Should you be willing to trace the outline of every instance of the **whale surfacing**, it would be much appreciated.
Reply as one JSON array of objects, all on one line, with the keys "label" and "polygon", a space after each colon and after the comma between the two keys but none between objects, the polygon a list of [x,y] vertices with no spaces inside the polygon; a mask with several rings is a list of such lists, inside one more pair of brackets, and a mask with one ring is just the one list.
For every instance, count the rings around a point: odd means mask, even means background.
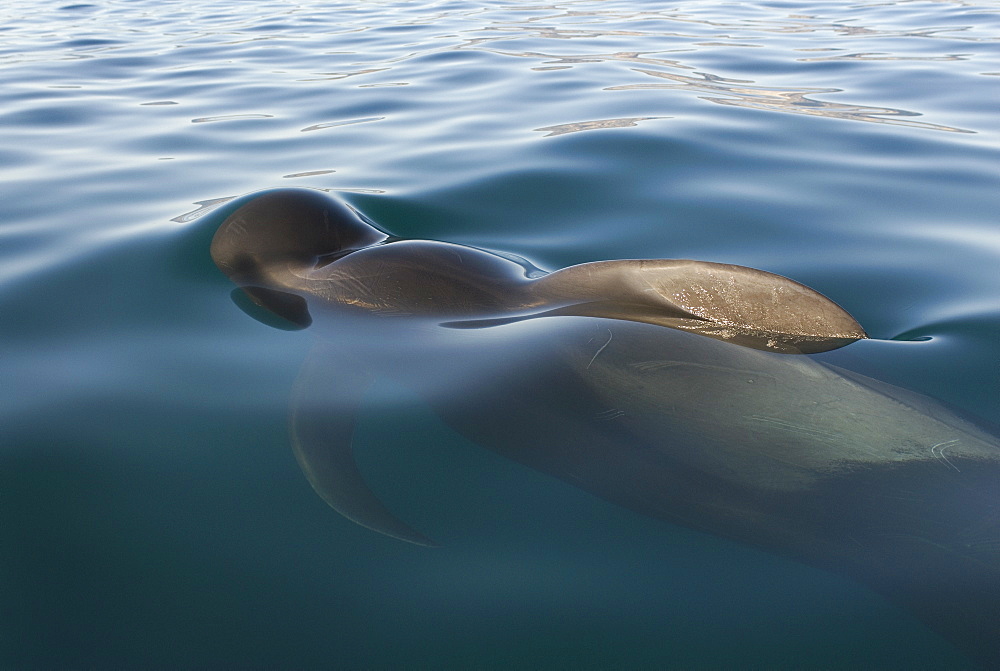
[{"label": "whale surfacing", "polygon": [[210,245],[213,261],[257,308],[316,335],[316,345],[299,376],[292,397],[291,432],[295,455],[316,492],[343,516],[386,535],[426,546],[434,543],[380,503],[355,466],[350,438],[360,397],[375,378],[388,377],[420,393],[444,421],[474,442],[632,510],[761,548],[859,580],[909,610],[987,668],[1000,667],[1000,438],[927,397],[802,356],[834,349],[868,336],[849,314],[826,297],[788,278],[741,266],[686,260],[623,260],[586,263],[544,274],[509,257],[450,243],[394,238],[347,205],[317,191],[286,188],[254,195],[236,202]]},{"label": "whale surfacing", "polygon": [[524,266],[496,254],[449,243],[391,238],[349,207],[315,191],[284,189],[264,193],[243,204],[221,224],[211,244],[211,255],[217,266],[258,305],[301,325],[311,323],[307,298],[321,299],[321,309],[368,315],[403,314],[457,327],[487,326],[544,316],[592,316],[662,325],[765,350],[798,353],[824,352],[868,336],[847,312],[814,290],[782,276],[736,265],[684,260],[620,260],[580,264],[529,280]]}]

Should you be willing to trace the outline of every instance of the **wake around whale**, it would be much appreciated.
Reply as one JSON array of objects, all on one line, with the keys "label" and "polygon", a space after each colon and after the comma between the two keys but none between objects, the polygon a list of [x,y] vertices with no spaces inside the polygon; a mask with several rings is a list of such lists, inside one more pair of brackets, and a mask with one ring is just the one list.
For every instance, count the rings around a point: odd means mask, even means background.
[{"label": "wake around whale", "polygon": [[296,328],[312,328],[318,337],[293,391],[291,425],[293,449],[312,487],[332,508],[361,525],[412,543],[433,544],[386,508],[368,488],[353,459],[351,436],[360,397],[377,377],[389,377],[418,392],[451,427],[483,446],[635,511],[759,547],[857,579],[909,610],[986,667],[1000,667],[1000,439],[927,397],[801,356],[842,346],[867,336],[852,317],[828,298],[787,278],[745,267],[696,261],[656,260],[600,261],[546,273],[515,257],[447,243],[393,238],[350,207],[316,190],[284,189],[250,195],[236,202],[212,239],[211,257],[253,307]]}]

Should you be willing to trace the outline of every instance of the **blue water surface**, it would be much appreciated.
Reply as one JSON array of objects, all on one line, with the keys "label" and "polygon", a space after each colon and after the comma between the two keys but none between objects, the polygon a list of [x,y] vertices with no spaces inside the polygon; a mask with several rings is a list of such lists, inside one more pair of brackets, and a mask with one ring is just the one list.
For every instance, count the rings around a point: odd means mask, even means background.
[{"label": "blue water surface", "polygon": [[627,0],[382,2],[127,0],[5,0],[0,11],[0,662],[4,668],[968,668],[970,663],[939,636],[858,583],[755,550],[637,515],[485,451],[458,436],[408,390],[386,387],[364,408],[354,441],[362,467],[387,503],[443,545],[434,550],[393,541],[341,518],[312,493],[288,448],[288,393],[311,342],[307,332],[276,331],[247,318],[230,302],[231,285],[210,262],[211,208],[241,194],[282,185],[334,191],[396,235],[443,240],[517,254],[545,269],[615,258],[691,258],[760,267],[811,285],[847,308],[874,337],[825,358],[946,401],[987,419],[1000,422],[1000,11],[994,3],[953,0],[724,2]]}]

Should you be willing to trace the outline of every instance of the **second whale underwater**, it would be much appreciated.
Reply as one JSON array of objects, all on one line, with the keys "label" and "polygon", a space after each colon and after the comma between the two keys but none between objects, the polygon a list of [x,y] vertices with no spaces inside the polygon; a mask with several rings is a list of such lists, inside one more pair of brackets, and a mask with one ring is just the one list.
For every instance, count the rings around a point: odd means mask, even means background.
[{"label": "second whale underwater", "polygon": [[743,267],[692,261],[612,261],[583,264],[547,274],[518,259],[449,243],[395,239],[346,205],[316,190],[280,189],[247,196],[232,203],[211,244],[212,259],[249,301],[290,326],[315,330],[316,344],[293,390],[290,427],[295,454],[314,489],[334,509],[360,524],[411,543],[433,544],[387,509],[371,492],[354,463],[351,436],[360,398],[375,378],[389,377],[418,392],[449,425],[478,444],[640,513],[745,543],[859,580],[907,609],[986,668],[1000,667],[1000,438],[930,398],[799,355],[833,349],[867,336],[853,318],[822,295],[786,278]]}]

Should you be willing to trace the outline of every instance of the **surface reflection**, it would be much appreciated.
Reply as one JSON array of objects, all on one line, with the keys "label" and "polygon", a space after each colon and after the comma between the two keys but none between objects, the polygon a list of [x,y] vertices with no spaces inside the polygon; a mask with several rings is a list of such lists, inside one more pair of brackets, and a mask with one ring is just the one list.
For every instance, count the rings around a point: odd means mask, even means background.
[{"label": "surface reflection", "polygon": [[841,89],[783,89],[755,86],[752,82],[741,80],[730,80],[702,73],[700,77],[692,77],[659,71],[635,70],[658,79],[666,80],[670,83],[638,84],[611,87],[607,90],[668,89],[674,89],[721,93],[729,97],[702,97],[702,99],[715,103],[764,110],[867,122],[909,126],[935,130],[963,133],[974,133],[974,131],[907,119],[898,117],[918,117],[919,113],[898,109],[843,104],[810,98],[807,94],[826,93],[838,93]]},{"label": "surface reflection", "polygon": [[841,54],[825,57],[803,58],[798,60],[802,62],[820,62],[844,60],[869,61],[952,61],[968,60],[969,56],[960,54],[937,56],[920,56],[916,55],[908,56],[893,55],[877,52],[864,52],[862,53]]},{"label": "surface reflection", "polygon": [[[840,38],[879,40],[891,49],[813,58],[790,58],[789,62],[870,61],[960,61],[972,59],[971,55],[949,53],[938,55],[928,54],[925,44],[919,54],[899,53],[904,39],[980,42],[993,42],[1000,39],[997,35],[975,35],[971,25],[941,27],[875,28],[828,21],[816,15],[797,15],[735,19],[731,21],[703,18],[689,12],[651,11],[625,12],[610,10],[565,10],[557,13],[525,18],[523,27],[508,24],[484,30],[492,36],[473,38],[457,48],[486,50],[501,55],[544,60],[547,65],[537,69],[607,62],[640,63],[678,69],[705,69],[696,65],[698,54],[716,47],[774,47],[774,35],[785,37],[792,52],[796,40],[785,36],[808,35],[812,45],[818,36],[828,35],[830,45],[840,44]],[[723,92],[735,98],[701,98],[719,104],[740,106],[763,110],[965,133],[973,131],[946,125],[899,118],[922,116],[921,112],[889,107],[843,104],[805,98],[805,93],[850,91],[842,88],[780,88],[745,80],[754,87],[723,87],[717,83],[727,81],[725,77],[701,72],[702,80],[645,69],[634,69],[638,73],[676,81],[676,85],[617,84],[605,88],[610,91],[650,88],[669,88]],[[631,37],[643,42],[658,41],[669,48],[656,52],[630,52],[562,54],[546,50],[514,50],[501,48],[503,42],[520,41],[527,37],[539,42]],[[624,30],[545,27],[535,29],[533,24],[548,21],[561,23],[590,22],[603,24],[613,21],[621,25],[656,26],[656,30]],[[690,52],[691,63],[654,57],[653,53]],[[706,29],[703,33],[678,33],[669,27],[694,23]],[[758,35],[759,42],[748,40],[749,35]],[[829,50],[840,50],[845,47],[831,46]],[[738,34],[729,34],[730,29],[738,30]]]},{"label": "surface reflection", "polygon": [[588,121],[576,122],[545,127],[534,129],[538,131],[548,131],[544,137],[550,137],[575,132],[604,129],[632,127],[638,126],[638,122],[657,119],[667,119],[671,117],[633,117],[631,118],[605,119]]}]

